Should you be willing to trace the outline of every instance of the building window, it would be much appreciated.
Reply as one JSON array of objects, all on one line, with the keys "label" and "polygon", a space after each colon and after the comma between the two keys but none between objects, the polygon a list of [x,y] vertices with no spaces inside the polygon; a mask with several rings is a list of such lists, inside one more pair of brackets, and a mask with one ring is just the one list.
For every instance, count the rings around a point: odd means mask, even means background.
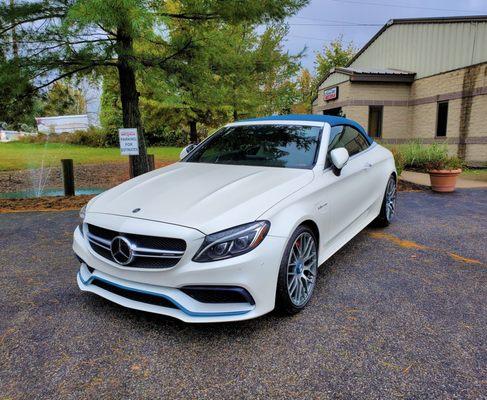
[{"label": "building window", "polygon": [[382,137],[382,132],[383,110],[383,106],[369,106],[368,132],[370,136],[378,138]]},{"label": "building window", "polygon": [[445,137],[447,132],[448,109],[448,101],[443,101],[445,102],[438,102],[437,112],[436,135],[436,136],[441,137]]},{"label": "building window", "polygon": [[335,108],[324,110],[323,113],[324,115],[339,116],[343,116],[342,108],[340,107],[336,108]]}]

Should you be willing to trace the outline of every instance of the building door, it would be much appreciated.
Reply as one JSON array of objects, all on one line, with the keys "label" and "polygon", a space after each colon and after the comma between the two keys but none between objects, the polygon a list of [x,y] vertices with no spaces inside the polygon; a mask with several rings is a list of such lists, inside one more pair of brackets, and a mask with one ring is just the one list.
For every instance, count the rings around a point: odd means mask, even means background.
[{"label": "building door", "polygon": [[383,106],[369,106],[368,132],[371,137],[382,138],[382,132],[383,110]]},{"label": "building door", "polygon": [[342,108],[340,107],[336,107],[338,108],[328,109],[323,111],[323,115],[339,116],[343,116],[342,112]]}]

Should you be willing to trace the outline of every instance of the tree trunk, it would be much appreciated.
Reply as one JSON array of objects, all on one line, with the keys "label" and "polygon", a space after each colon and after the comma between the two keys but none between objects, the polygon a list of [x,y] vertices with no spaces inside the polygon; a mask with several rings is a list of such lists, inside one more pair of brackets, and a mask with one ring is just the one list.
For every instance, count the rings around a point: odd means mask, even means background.
[{"label": "tree trunk", "polygon": [[[14,58],[17,59],[18,57],[18,45],[16,29],[15,26],[12,30],[12,53]],[[12,11],[14,11],[15,5],[15,0],[10,0],[10,6]]]},{"label": "tree trunk", "polygon": [[129,160],[134,177],[145,173],[149,171],[149,163],[147,158],[147,154],[143,129],[139,107],[139,94],[137,90],[135,72],[134,67],[131,65],[130,58],[133,51],[133,45],[132,38],[128,35],[124,34],[123,28],[117,29],[118,55],[118,68],[123,120],[123,128],[136,128],[138,133],[139,151],[139,155],[135,156],[129,156]]},{"label": "tree trunk", "polygon": [[234,122],[238,120],[237,102],[236,100],[237,94],[236,92],[237,88],[235,83],[234,82],[232,86],[233,92],[233,118]]},{"label": "tree trunk", "polygon": [[197,132],[197,128],[196,121],[192,120],[193,121],[189,121],[190,131],[190,143],[196,144],[198,141]]}]

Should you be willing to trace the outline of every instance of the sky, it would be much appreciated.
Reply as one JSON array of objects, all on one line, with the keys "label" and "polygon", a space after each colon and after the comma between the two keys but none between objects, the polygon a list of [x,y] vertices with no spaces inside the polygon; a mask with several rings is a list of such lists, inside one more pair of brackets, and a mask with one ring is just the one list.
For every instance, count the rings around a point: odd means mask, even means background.
[{"label": "sky", "polygon": [[301,64],[312,71],[315,52],[319,50],[342,33],[344,42],[353,41],[355,47],[360,48],[390,19],[401,18],[471,15],[487,15],[487,0],[344,0],[311,0],[308,6],[302,9],[294,16],[288,19],[290,30],[284,47],[292,54],[298,53],[306,47],[306,52]]}]

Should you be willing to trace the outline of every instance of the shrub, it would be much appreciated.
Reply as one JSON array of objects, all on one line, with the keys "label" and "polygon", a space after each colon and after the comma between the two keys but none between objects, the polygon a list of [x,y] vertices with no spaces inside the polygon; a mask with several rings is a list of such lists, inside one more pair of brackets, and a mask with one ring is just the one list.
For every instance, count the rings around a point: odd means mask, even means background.
[{"label": "shrub", "polygon": [[390,149],[394,157],[395,164],[397,175],[399,177],[404,169],[404,158],[403,154],[399,151],[397,147],[392,147]]},{"label": "shrub", "polygon": [[425,165],[426,169],[426,171],[437,170],[452,170],[459,169],[463,168],[463,161],[459,158],[455,156],[447,156],[445,159],[441,160],[437,160],[433,162],[431,162]]},{"label": "shrub", "polygon": [[66,135],[65,142],[70,144],[81,145],[92,147],[106,147],[106,132],[100,129],[95,128],[91,128],[86,131],[77,131]]},{"label": "shrub", "polygon": [[[53,134],[47,135],[39,132],[37,135],[26,136],[20,139],[21,142],[28,143],[64,143],[94,147],[119,147],[118,129],[108,129],[91,127],[86,131],[77,131],[69,133]],[[145,137],[147,146],[164,146],[183,147],[188,144],[188,134],[182,130],[175,131],[162,128],[160,130],[154,131],[145,131]]]},{"label": "shrub", "polygon": [[46,135],[42,133],[39,133],[35,135],[31,135],[20,137],[18,141],[22,143],[45,143],[47,140],[47,135]]},{"label": "shrub", "polygon": [[37,135],[33,135],[22,137],[19,141],[26,143],[64,143],[94,147],[103,147],[118,146],[118,133],[113,134],[100,128],[91,127],[86,131],[67,132],[58,134],[53,134],[47,135],[39,132]]},{"label": "shrub", "polygon": [[416,141],[399,147],[401,153],[403,154],[405,167],[414,170],[425,170],[427,164],[440,162],[448,157],[448,150],[445,144],[433,144],[429,146],[422,145],[422,144]]},{"label": "shrub", "polygon": [[[420,172],[426,172],[433,169],[457,169],[462,167],[462,161],[457,157],[453,156],[449,156],[447,146],[444,144],[440,144],[424,145],[416,141],[407,144],[392,148],[391,150],[396,158],[401,159],[402,167],[408,169]],[[398,163],[396,160],[396,169]]]}]

